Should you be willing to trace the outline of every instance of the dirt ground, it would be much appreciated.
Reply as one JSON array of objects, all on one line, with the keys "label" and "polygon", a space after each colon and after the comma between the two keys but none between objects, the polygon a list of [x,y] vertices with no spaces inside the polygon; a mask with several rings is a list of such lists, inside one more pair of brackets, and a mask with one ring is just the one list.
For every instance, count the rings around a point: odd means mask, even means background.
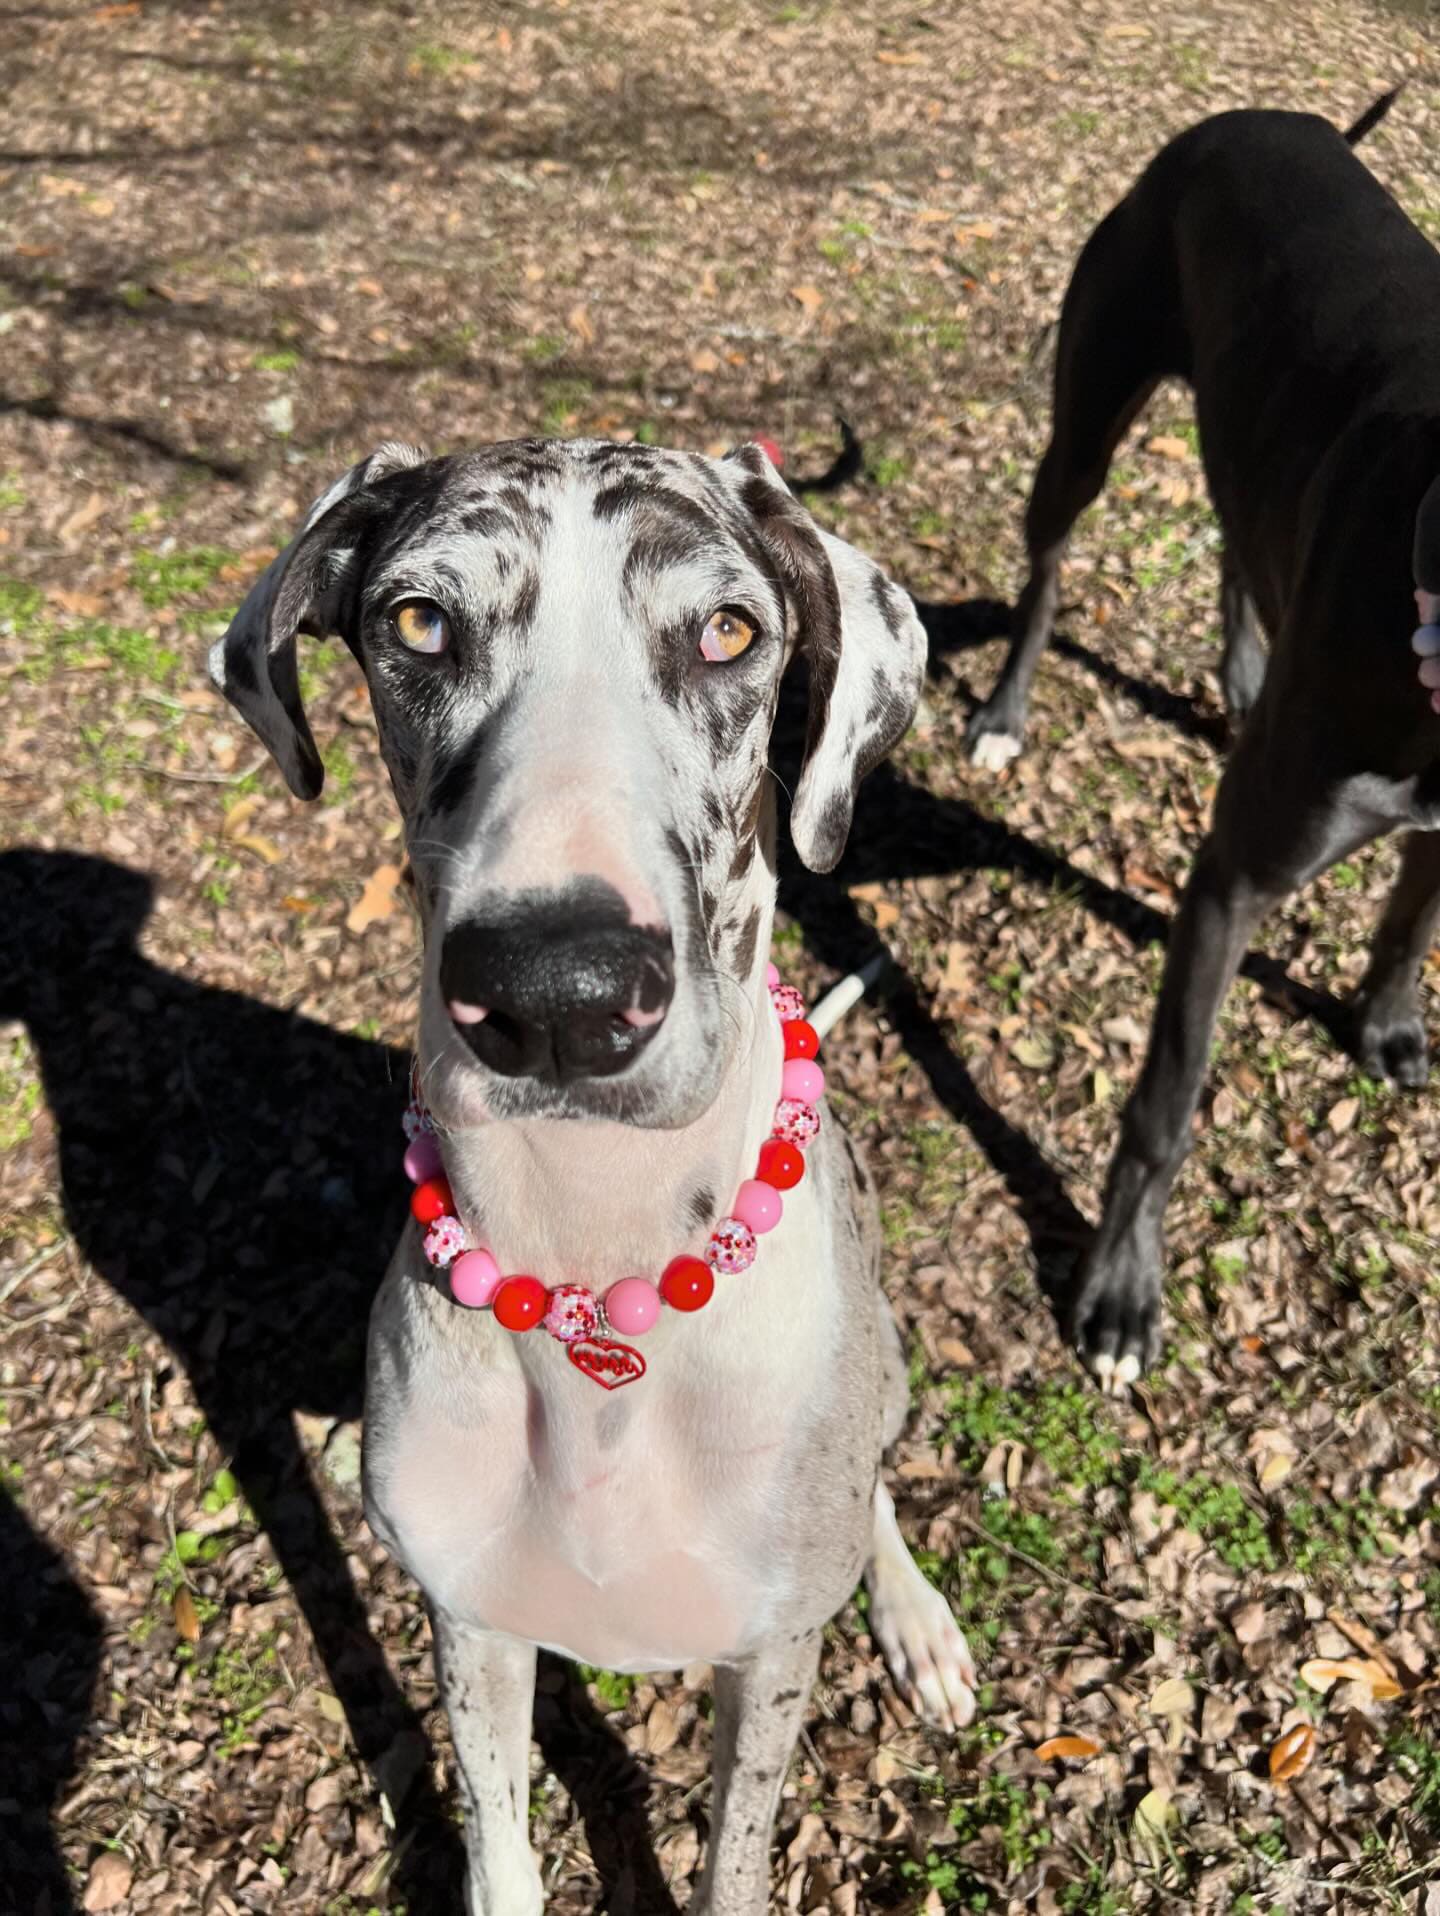
[{"label": "dirt ground", "polygon": [[[367,1537],[356,1495],[363,1316],[402,1210],[393,1154],[418,953],[414,923],[389,886],[400,850],[362,689],[339,647],[311,648],[305,685],[330,772],[324,800],[301,808],[203,679],[203,647],[314,493],[384,436],[445,448],[514,434],[594,432],[718,450],[762,430],[805,472],[825,465],[841,409],[865,438],[864,478],[814,506],[931,607],[935,670],[915,732],[865,790],[846,862],[831,881],[786,872],[778,945],[811,991],[884,944],[897,961],[884,1002],[857,1010],[827,1048],[832,1086],[884,1186],[888,1287],[912,1351],[914,1418],[891,1463],[904,1529],[970,1631],[985,1682],[974,1734],[948,1741],[919,1726],[891,1691],[857,1602],[834,1625],[780,1816],[774,1906],[788,1911],[1295,1912],[1440,1910],[1440,1463],[1437,1106],[1364,1079],[1331,1034],[1336,999],[1358,975],[1395,849],[1355,857],[1276,917],[1223,1014],[1197,1147],[1172,1204],[1166,1358],[1123,1407],[1084,1382],[1044,1299],[1083,1239],[1150,1015],[1165,933],[1221,767],[1215,544],[1184,393],[1153,403],[1077,539],[1059,645],[1041,669],[1029,756],[998,778],[963,762],[962,723],[998,666],[999,606],[1019,584],[1019,514],[1046,422],[1046,331],[1081,239],[1164,136],[1227,105],[1305,106],[1345,121],[1399,76],[1431,68],[1437,15],[1358,0],[873,4],[546,0],[534,6],[51,3],[0,12],[0,699],[0,1472],[0,1911],[432,1913],[458,1908],[458,1809],[417,1592]],[[537,1696],[533,1828],[557,1912],[674,1910],[689,1901],[708,1814],[708,1672],[638,1680],[548,1665]],[[1365,155],[1427,231],[1440,231],[1432,91],[1413,86]]]}]

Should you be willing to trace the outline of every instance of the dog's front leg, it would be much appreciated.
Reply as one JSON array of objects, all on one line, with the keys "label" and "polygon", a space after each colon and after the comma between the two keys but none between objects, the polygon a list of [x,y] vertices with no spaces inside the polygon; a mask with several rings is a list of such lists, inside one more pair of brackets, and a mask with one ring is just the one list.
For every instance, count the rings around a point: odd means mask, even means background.
[{"label": "dog's front leg", "polygon": [[462,1625],[438,1611],[433,1614],[439,1681],[449,1720],[461,1782],[467,1862],[467,1916],[540,1916],[544,1900],[539,1870],[528,1840],[529,1759],[536,1662],[535,1648],[515,1638]]},{"label": "dog's front leg", "polygon": [[780,1795],[817,1668],[821,1632],[814,1630],[795,1636],[785,1633],[752,1658],[715,1670],[714,1801],[709,1849],[701,1886],[691,1907],[692,1916],[763,1916],[769,1906],[771,1836]]}]

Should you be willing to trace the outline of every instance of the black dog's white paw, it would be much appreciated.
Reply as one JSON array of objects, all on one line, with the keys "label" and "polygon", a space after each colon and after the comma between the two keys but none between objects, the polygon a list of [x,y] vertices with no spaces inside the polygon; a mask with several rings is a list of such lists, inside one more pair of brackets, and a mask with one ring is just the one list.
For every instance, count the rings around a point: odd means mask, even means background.
[{"label": "black dog's white paw", "polygon": [[1388,1080],[1407,1090],[1423,1088],[1429,1076],[1428,1039],[1418,1003],[1412,999],[1398,1004],[1378,1000],[1356,1003],[1356,1056],[1364,1072],[1372,1078]]},{"label": "black dog's white paw", "polygon": [[1003,711],[991,712],[988,706],[980,706],[972,716],[966,728],[965,749],[970,761],[982,770],[999,771],[1018,757],[1022,749],[1022,724],[1011,720]]},{"label": "black dog's white paw", "polygon": [[1077,1352],[1106,1394],[1121,1394],[1157,1361],[1161,1338],[1161,1301],[1158,1254],[1153,1258],[1131,1249],[1095,1256],[1087,1261],[1072,1314],[1072,1333]]}]

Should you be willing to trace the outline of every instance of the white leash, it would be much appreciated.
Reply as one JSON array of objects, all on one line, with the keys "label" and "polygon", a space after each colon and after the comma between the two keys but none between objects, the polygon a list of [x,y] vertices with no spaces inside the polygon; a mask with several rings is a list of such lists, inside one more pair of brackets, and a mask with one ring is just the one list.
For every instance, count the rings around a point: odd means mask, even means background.
[{"label": "white leash", "polygon": [[881,951],[858,970],[841,979],[808,1013],[808,1020],[822,1041],[847,1012],[851,1010],[877,981],[891,961],[888,953]]}]

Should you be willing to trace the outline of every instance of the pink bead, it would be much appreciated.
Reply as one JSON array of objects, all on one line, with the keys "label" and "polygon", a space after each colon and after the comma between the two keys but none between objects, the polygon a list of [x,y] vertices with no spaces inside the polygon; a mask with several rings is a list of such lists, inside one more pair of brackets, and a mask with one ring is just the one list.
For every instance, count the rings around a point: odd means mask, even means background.
[{"label": "pink bead", "polygon": [[772,1126],[772,1136],[804,1149],[815,1137],[820,1129],[820,1111],[814,1106],[791,1099],[782,1099],[776,1106]]},{"label": "pink bead", "polygon": [[782,984],[771,990],[772,1004],[779,1019],[782,1023],[803,1017],[806,1008],[803,996],[795,987]]},{"label": "pink bead", "polygon": [[752,1229],[740,1219],[733,1216],[720,1219],[713,1230],[705,1252],[705,1260],[717,1274],[738,1275],[753,1264],[757,1248],[755,1235]]},{"label": "pink bead", "polygon": [[783,1209],[783,1201],[775,1188],[759,1180],[748,1180],[740,1185],[732,1209],[732,1214],[759,1236],[775,1228],[780,1220]]},{"label": "pink bead", "polygon": [[495,1259],[488,1250],[479,1249],[463,1252],[450,1267],[449,1274],[452,1295],[456,1302],[468,1308],[481,1308],[489,1305],[501,1280],[501,1273]]},{"label": "pink bead", "polygon": [[628,1277],[617,1282],[605,1293],[604,1302],[605,1313],[613,1329],[623,1334],[640,1335],[652,1328],[659,1316],[661,1300],[657,1288],[641,1277]]},{"label": "pink bead", "polygon": [[543,1326],[554,1338],[569,1343],[587,1337],[596,1330],[599,1319],[599,1306],[592,1292],[583,1286],[560,1286],[549,1292],[547,1310],[542,1320]]},{"label": "pink bead", "polygon": [[767,989],[772,990],[781,983],[781,976],[775,963],[769,962],[766,969],[766,981]]},{"label": "pink bead", "polygon": [[403,1161],[405,1173],[413,1183],[420,1184],[441,1174],[444,1168],[439,1147],[433,1133],[422,1132],[417,1134],[407,1147]]},{"label": "pink bead", "polygon": [[782,1097],[813,1106],[824,1094],[825,1078],[822,1069],[810,1059],[793,1058],[785,1062],[782,1071]]}]

